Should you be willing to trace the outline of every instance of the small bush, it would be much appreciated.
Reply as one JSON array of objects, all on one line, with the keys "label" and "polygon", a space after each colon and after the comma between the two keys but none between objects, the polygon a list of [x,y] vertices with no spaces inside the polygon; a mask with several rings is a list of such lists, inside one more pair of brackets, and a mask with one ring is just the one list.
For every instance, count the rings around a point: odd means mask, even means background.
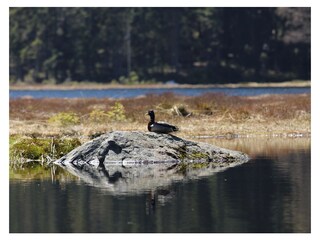
[{"label": "small bush", "polygon": [[79,140],[75,138],[76,139],[50,139],[46,138],[42,139],[38,138],[23,138],[21,139],[17,139],[10,141],[10,147],[9,152],[10,160],[21,159],[19,158],[37,160],[43,157],[49,156],[51,158],[55,159],[59,158],[63,156],[81,144]]},{"label": "small bush", "polygon": [[115,102],[114,106],[111,107],[111,110],[108,111],[106,115],[107,115],[108,119],[115,121],[122,121],[126,120],[125,112],[124,107],[120,102]]},{"label": "small bush", "polygon": [[48,140],[40,139],[21,139],[14,143],[10,147],[9,156],[10,154],[10,159],[20,158],[31,159],[40,159],[45,153],[50,151],[50,144]]},{"label": "small bush", "polygon": [[129,77],[123,76],[120,77],[118,81],[121,84],[128,84],[126,85],[138,84],[140,83],[138,74],[134,71],[132,71],[131,73],[130,71]]},{"label": "small bush", "polygon": [[98,109],[94,109],[94,110],[90,112],[89,117],[89,121],[91,122],[98,123],[102,123],[107,121],[108,119],[108,115],[105,111]]},{"label": "small bush", "polygon": [[61,126],[66,126],[79,124],[80,123],[80,119],[76,113],[70,112],[61,112],[49,118],[48,122],[51,123],[57,124]]},{"label": "small bush", "polygon": [[53,150],[52,155],[53,158],[59,158],[65,155],[71,151],[75,148],[81,145],[81,142],[76,138],[72,138],[68,139],[54,139],[52,142],[52,146]]}]

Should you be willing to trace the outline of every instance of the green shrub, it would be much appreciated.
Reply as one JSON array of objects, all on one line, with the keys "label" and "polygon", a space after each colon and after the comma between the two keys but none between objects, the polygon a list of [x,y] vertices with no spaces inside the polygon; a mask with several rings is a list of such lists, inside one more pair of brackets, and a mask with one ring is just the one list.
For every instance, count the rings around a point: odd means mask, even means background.
[{"label": "green shrub", "polygon": [[134,84],[138,84],[140,83],[138,74],[134,71],[131,71],[129,75],[129,77],[125,76],[123,76],[119,77],[118,83],[119,82],[121,84],[127,84],[129,85]]},{"label": "green shrub", "polygon": [[125,112],[124,107],[120,102],[115,102],[114,106],[111,107],[111,111],[110,109],[106,114],[108,118],[109,119],[115,121],[122,121],[126,120]]},{"label": "green shrub", "polygon": [[79,124],[80,123],[80,119],[78,115],[76,113],[70,112],[61,112],[49,118],[48,122],[51,123],[57,124],[61,126],[66,126]]},{"label": "green shrub", "polygon": [[10,144],[9,154],[10,160],[14,160],[23,158],[24,159],[31,159],[35,160],[39,159],[43,157],[49,156],[50,158],[57,159],[63,156],[81,144],[79,140],[75,138],[73,139],[55,139],[51,138],[51,139],[46,138],[42,139],[38,138],[24,138],[20,139],[9,140]]},{"label": "green shrub", "polygon": [[98,109],[94,109],[94,110],[90,112],[89,117],[89,121],[91,122],[98,123],[102,123],[107,121],[108,119],[108,115],[105,111]]},{"label": "green shrub", "polygon": [[33,159],[40,159],[45,153],[50,151],[50,144],[47,139],[22,139],[17,141],[10,146],[10,152],[9,150],[10,159],[20,158]]},{"label": "green shrub", "polygon": [[71,151],[75,148],[81,145],[81,142],[76,138],[69,138],[67,139],[54,139],[52,143],[53,148],[52,157],[55,158],[59,158],[65,155]]},{"label": "green shrub", "polygon": [[110,110],[106,112],[100,109],[95,109],[90,112],[89,117],[89,121],[95,123],[103,123],[111,120],[112,121],[125,121],[126,119],[125,110],[123,105],[119,102],[114,102],[116,103],[112,106],[111,106]]}]

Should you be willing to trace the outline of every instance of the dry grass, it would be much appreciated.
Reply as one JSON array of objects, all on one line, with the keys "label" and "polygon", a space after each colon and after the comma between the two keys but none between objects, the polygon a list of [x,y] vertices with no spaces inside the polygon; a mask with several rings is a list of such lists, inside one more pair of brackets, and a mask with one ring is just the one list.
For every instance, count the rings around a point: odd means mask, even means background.
[{"label": "dry grass", "polygon": [[[181,130],[177,135],[182,137],[203,136],[227,136],[235,134],[246,135],[255,134],[270,135],[275,134],[304,133],[311,134],[311,103],[310,94],[292,95],[266,95],[255,97],[238,97],[219,94],[207,94],[196,97],[187,97],[166,93],[159,95],[152,95],[131,99],[114,100],[110,99],[18,99],[10,100],[10,134],[28,135],[45,137],[50,136],[74,136],[88,138],[107,131],[118,130],[136,130],[145,131],[148,120],[144,113],[149,109],[154,109],[156,113],[156,120],[166,121],[179,126]],[[111,111],[116,102],[120,102],[124,107],[125,118],[123,121],[107,120],[103,122],[93,122],[89,114],[98,109],[101,113]],[[80,119],[79,123],[68,126],[60,126],[48,121],[52,117],[62,112],[71,112],[76,114]],[[174,107],[185,110],[192,114],[187,117],[177,115]]]},{"label": "dry grass", "polygon": [[308,137],[304,137],[294,138],[294,140],[290,137],[274,138],[270,137],[257,137],[253,138],[237,138],[233,139],[221,138],[215,138],[199,139],[195,138],[195,140],[201,140],[202,142],[206,142],[210,144],[216,145],[220,147],[241,151],[246,153],[252,158],[264,156],[277,156],[282,155],[286,156],[290,152],[294,151],[298,152],[302,150],[303,151],[308,151],[311,147],[311,139]]}]

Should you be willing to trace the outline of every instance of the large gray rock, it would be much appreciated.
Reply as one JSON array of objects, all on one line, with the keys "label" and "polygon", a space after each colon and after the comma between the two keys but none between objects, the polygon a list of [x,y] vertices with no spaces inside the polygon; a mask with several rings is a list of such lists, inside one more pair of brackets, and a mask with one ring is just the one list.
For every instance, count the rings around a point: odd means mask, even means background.
[{"label": "large gray rock", "polygon": [[166,134],[159,134],[151,132],[123,131],[115,131],[103,135],[90,141],[75,149],[57,161],[62,163],[71,162],[79,164],[88,163],[95,164],[99,163],[99,160],[107,164],[119,162],[124,164],[129,163],[154,163],[185,162],[189,160],[193,160],[209,162],[222,163],[238,162],[241,163],[248,159],[247,155],[241,152],[224,149],[219,147],[204,143],[188,141],[172,135]]},{"label": "large gray rock", "polygon": [[105,188],[114,192],[121,193],[136,192],[155,189],[161,186],[168,186],[174,181],[207,176],[219,171],[247,162],[249,159],[247,155],[241,152],[224,149],[219,147],[204,143],[188,141],[172,135],[147,132],[114,131],[103,135],[90,141],[75,149],[60,159],[55,163],[92,185]]}]

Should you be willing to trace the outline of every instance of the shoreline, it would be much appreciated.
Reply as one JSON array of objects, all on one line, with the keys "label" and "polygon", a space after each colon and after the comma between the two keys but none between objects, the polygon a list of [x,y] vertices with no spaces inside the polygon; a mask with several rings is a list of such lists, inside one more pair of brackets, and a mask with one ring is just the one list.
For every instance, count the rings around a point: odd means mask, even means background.
[{"label": "shoreline", "polygon": [[237,83],[217,84],[166,84],[162,83],[154,84],[140,84],[130,85],[116,84],[88,83],[79,83],[73,82],[59,85],[51,84],[9,84],[9,90],[79,90],[88,89],[92,90],[97,89],[137,89],[141,88],[144,89],[153,88],[160,89],[183,88],[238,88],[248,88],[271,87],[311,87],[311,81],[295,80],[294,81],[278,82],[261,83],[255,82]]},{"label": "shoreline", "polygon": [[[10,99],[9,131],[10,135],[40,136],[74,136],[91,137],[99,133],[116,130],[145,131],[148,120],[145,116],[145,112],[149,109],[155,109],[158,121],[164,121],[179,126],[180,130],[179,135],[183,137],[205,138],[209,136],[215,138],[233,138],[239,136],[261,136],[290,137],[311,136],[311,123],[310,94],[282,95],[266,95],[255,97],[237,97],[209,95],[192,97],[169,95],[164,94],[157,96],[146,96],[142,98],[126,99],[66,99]],[[115,119],[115,113],[121,117]],[[28,108],[28,114],[25,113]]]}]

